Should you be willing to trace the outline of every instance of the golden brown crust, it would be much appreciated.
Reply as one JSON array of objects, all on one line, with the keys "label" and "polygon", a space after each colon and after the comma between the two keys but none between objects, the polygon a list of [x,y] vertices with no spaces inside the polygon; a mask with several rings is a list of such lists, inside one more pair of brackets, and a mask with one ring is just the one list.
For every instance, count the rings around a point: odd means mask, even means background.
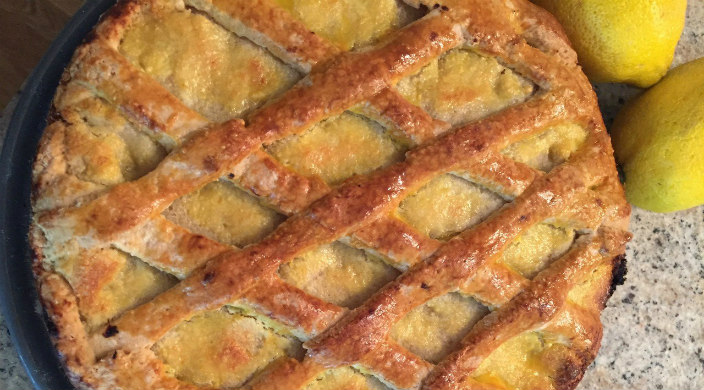
[{"label": "golden brown crust", "polygon": [[[161,132],[177,140],[206,125],[207,121],[199,114],[187,108],[161,85],[138,70],[103,39],[96,39],[78,48],[71,66],[66,71],[65,82],[74,81],[80,84],[93,86],[100,91],[102,96],[117,107],[136,124],[147,131],[153,132],[155,137],[167,143]],[[59,107],[67,97],[60,94],[55,105]]]},{"label": "golden brown crust", "polygon": [[325,368],[308,359],[301,363],[295,359],[287,359],[276,364],[268,370],[255,379],[251,385],[252,390],[287,390],[293,388],[302,388]]},{"label": "golden brown crust", "polygon": [[569,288],[586,276],[598,264],[616,253],[626,250],[624,233],[605,230],[600,230],[598,240],[590,241],[585,240],[543,272],[518,296],[500,309],[484,317],[463,340],[463,347],[448,358],[437,368],[425,382],[427,389],[459,389],[462,383],[455,378],[459,375],[464,376],[474,371],[489,353],[511,337],[552,320],[565,305]]},{"label": "golden brown crust", "polygon": [[377,375],[389,382],[401,388],[413,388],[433,369],[434,365],[424,360],[418,356],[412,353],[393,341],[389,340],[381,345],[371,353],[363,358],[360,362],[362,366],[368,367],[378,373]]},{"label": "golden brown crust", "polygon": [[291,17],[288,12],[275,5],[272,0],[187,0],[188,4],[209,13],[217,21],[239,35],[244,36],[275,53],[278,57],[304,71],[310,71],[311,67],[321,61],[330,58],[339,53],[338,49],[311,31],[302,24]]},{"label": "golden brown crust", "polygon": [[297,288],[283,282],[278,277],[274,276],[267,281],[263,283],[261,289],[250,290],[244,297],[245,301],[272,318],[292,327],[297,328],[304,339],[318,334],[331,325],[344,314],[347,310],[309,295]]},{"label": "golden brown crust", "polygon": [[[113,239],[119,234],[143,223],[145,219],[162,211],[176,198],[194,190],[229,170],[263,143],[269,143],[293,133],[362,101],[388,83],[419,68],[429,59],[457,45],[460,38],[439,14],[410,26],[408,33],[400,35],[384,48],[338,57],[339,61],[323,71],[312,74],[310,86],[300,85],[288,91],[281,99],[263,108],[251,119],[246,131],[238,121],[230,121],[197,134],[147,176],[118,186],[110,192],[78,209],[46,214],[38,218],[49,235],[61,235],[64,229],[70,229],[78,236],[95,235],[95,239],[103,241]],[[135,202],[129,207],[118,206],[120,199]],[[188,175],[187,182],[180,183],[172,178]],[[173,176],[182,164],[187,166],[178,176]],[[432,32],[439,37],[434,40],[426,39]],[[340,86],[339,80],[344,80],[351,88]],[[410,62],[406,60],[411,55],[420,61]],[[173,179],[166,181],[159,180],[168,177]],[[222,153],[212,152],[221,149]]]},{"label": "golden brown crust", "polygon": [[[45,306],[59,330],[56,343],[76,384],[88,388],[202,388],[175,378],[150,347],[171,329],[198,313],[241,301],[291,329],[306,343],[307,355],[303,360],[282,359],[251,380],[252,389],[302,388],[328,368],[354,365],[396,387],[437,389],[492,388],[470,377],[483,361],[505,341],[529,329],[548,329],[573,340],[569,353],[554,357],[555,388],[574,388],[597,352],[601,336],[600,316],[608,291],[613,258],[623,253],[629,235],[624,229],[630,213],[617,178],[610,145],[593,93],[560,26],[546,12],[525,1],[474,0],[408,1],[433,9],[427,16],[386,38],[377,48],[343,53],[268,0],[246,1],[191,0],[186,3],[206,13],[223,26],[268,48],[276,56],[310,75],[282,96],[242,120],[210,124],[120,55],[118,47],[125,30],[144,12],[165,12],[184,3],[164,0],[124,0],[105,16],[88,42],[78,50],[53,103],[60,116],[50,124],[41,143],[34,174],[36,232],[32,239],[38,259],[36,270]],[[392,86],[443,53],[463,45],[496,58],[540,88],[527,101],[455,129],[405,100]],[[386,124],[393,137],[412,148],[402,161],[331,188],[318,178],[301,176],[272,159],[262,148],[351,108]],[[71,113],[77,102],[95,98],[99,97],[172,152],[152,171],[132,181],[102,184],[81,180],[71,172],[69,160],[77,154],[65,151],[72,124],[78,121]],[[86,264],[82,290],[71,286],[43,261],[44,250],[61,251],[63,246],[77,245],[81,258],[88,262],[105,248],[115,247],[183,279],[179,284],[111,321],[108,326],[89,336],[79,313],[111,271]],[[316,246],[340,239],[379,254],[404,273],[352,311],[311,296],[277,278],[278,267]],[[174,200],[224,176],[290,217],[265,239],[240,250],[199,236],[160,216]],[[427,237],[392,214],[402,200],[441,173],[459,173],[513,201],[479,224],[446,243]],[[497,309],[472,328],[459,349],[435,366],[388,338],[392,324],[428,300],[458,289]],[[571,249],[531,281],[496,261],[508,244],[530,227],[550,219],[586,232]],[[563,122],[574,122],[588,129],[587,141],[568,161],[545,174],[500,154],[505,147]],[[566,298],[575,285],[588,279],[593,296],[579,306]]]},{"label": "golden brown crust", "polygon": [[386,122],[393,128],[398,128],[400,131],[394,136],[407,142],[411,145],[416,145],[421,144],[449,130],[450,124],[433,118],[419,107],[411,104],[400,95],[396,90],[386,89],[371,98],[368,105],[363,106],[362,112],[373,118],[378,118],[382,123]]},{"label": "golden brown crust", "polygon": [[157,216],[135,230],[134,234],[124,236],[114,242],[114,246],[136,257],[147,260],[150,265],[181,278],[185,277],[208,260],[231,248],[201,235],[195,234],[161,216]]},{"label": "golden brown crust", "polygon": [[[500,253],[505,246],[523,230],[572,205],[574,197],[598,179],[586,174],[582,159],[588,161],[595,157],[591,152],[601,153],[600,149],[587,147],[584,154],[557,168],[549,175],[542,177],[518,199],[506,207],[503,211],[462,235],[462,239],[454,239],[434,253],[430,258],[391,283],[320,337],[308,343],[308,348],[326,364],[337,364],[358,360],[385,339],[391,324],[418,304],[458,288],[461,281],[469,277],[486,262]],[[430,288],[421,288],[423,284]]]},{"label": "golden brown crust", "polygon": [[261,197],[268,203],[287,214],[292,214],[301,210],[327,193],[330,189],[321,179],[314,177],[306,177],[296,173],[287,168],[263,151],[259,151],[254,153],[234,169],[229,178],[236,180],[239,185],[257,196]]},{"label": "golden brown crust", "polygon": [[80,377],[86,368],[93,364],[95,358],[93,351],[90,347],[80,317],[76,297],[66,282],[56,274],[43,272],[43,277],[39,281],[39,287],[41,296],[48,314],[59,331],[54,340],[59,351],[65,359],[64,363],[69,368],[69,372]]}]

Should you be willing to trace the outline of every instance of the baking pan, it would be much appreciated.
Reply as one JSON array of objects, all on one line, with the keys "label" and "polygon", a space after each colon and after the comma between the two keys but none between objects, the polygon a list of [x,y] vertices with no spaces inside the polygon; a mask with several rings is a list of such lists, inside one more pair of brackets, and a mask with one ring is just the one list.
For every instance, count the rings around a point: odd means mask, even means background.
[{"label": "baking pan", "polygon": [[84,6],[73,16],[46,53],[27,81],[11,119],[0,158],[0,308],[9,328],[12,341],[35,389],[47,390],[72,389],[50,338],[47,320],[39,300],[31,267],[32,257],[28,239],[30,215],[31,166],[37,149],[38,142],[46,125],[46,120],[52,99],[64,68],[68,64],[75,49],[97,22],[101,14],[114,4],[116,0],[88,0]]}]

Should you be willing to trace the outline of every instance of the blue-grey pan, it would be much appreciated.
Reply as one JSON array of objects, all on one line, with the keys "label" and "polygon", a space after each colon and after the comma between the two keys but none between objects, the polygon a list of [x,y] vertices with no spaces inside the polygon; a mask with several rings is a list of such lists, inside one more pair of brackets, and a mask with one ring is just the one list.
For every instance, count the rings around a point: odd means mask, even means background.
[{"label": "blue-grey pan", "polygon": [[15,347],[35,389],[50,390],[72,389],[50,339],[50,328],[39,300],[31,268],[32,256],[28,241],[30,213],[31,168],[39,140],[43,132],[51,102],[63,70],[69,61],[75,49],[96,23],[101,15],[114,4],[116,0],[89,0],[69,22],[46,53],[27,81],[11,119],[0,158],[0,309],[5,318]]}]

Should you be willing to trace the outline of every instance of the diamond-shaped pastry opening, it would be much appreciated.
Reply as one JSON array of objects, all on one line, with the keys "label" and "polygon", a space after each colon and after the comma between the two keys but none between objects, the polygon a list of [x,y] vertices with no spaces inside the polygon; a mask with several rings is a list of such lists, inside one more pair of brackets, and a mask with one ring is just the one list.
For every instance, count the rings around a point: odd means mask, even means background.
[{"label": "diamond-shaped pastry opening", "polygon": [[421,13],[396,0],[273,0],[280,6],[288,11],[312,31],[328,40],[343,50],[347,50],[364,46],[377,40],[392,31],[419,17]]},{"label": "diamond-shaped pastry opening", "polygon": [[287,356],[301,358],[303,353],[301,345],[298,340],[275,333],[253,318],[222,309],[201,314],[175,327],[153,346],[153,350],[167,365],[174,376],[182,380],[201,385],[219,387],[234,387],[239,386],[274,361]]},{"label": "diamond-shaped pastry opening", "polygon": [[446,239],[478,223],[502,205],[503,201],[498,195],[453,174],[444,174],[433,179],[414,194],[410,195],[402,201],[397,211],[398,215],[415,228],[433,238],[440,239]]},{"label": "diamond-shaped pastry opening", "polygon": [[362,250],[353,248],[339,242],[335,242],[330,244],[326,244],[299,256],[289,263],[281,265],[278,272],[281,278],[287,282],[320,299],[343,307],[352,308],[356,307],[380,288],[398,275],[398,271],[385,263],[380,259]]},{"label": "diamond-shaped pastry opening", "polygon": [[470,380],[504,389],[555,389],[554,379],[560,374],[561,364],[564,364],[564,355],[570,354],[570,340],[563,336],[549,332],[529,331],[512,338],[505,342],[489,355],[474,372]]},{"label": "diamond-shaped pastry opening", "polygon": [[230,182],[224,181],[217,181],[207,185],[199,190],[177,200],[165,213],[166,217],[196,233],[206,236],[220,242],[241,247],[258,241],[275,229],[285,218],[273,210],[261,205],[255,197],[240,189]]},{"label": "diamond-shaped pastry opening", "polygon": [[162,160],[166,153],[165,149],[145,134],[138,131],[121,116],[119,112],[99,99],[91,96],[77,103],[70,108],[61,112],[65,124],[64,149],[63,154],[66,159],[68,173],[82,180],[109,186],[125,181],[133,180],[149,172]]},{"label": "diamond-shaped pastry opening", "polygon": [[188,106],[214,121],[221,121],[242,115],[272,97],[288,89],[300,77],[295,71],[281,62],[264,49],[243,38],[238,37],[211,21],[206,16],[185,10],[162,10],[145,14],[127,30],[119,48],[123,55],[163,85]]},{"label": "diamond-shaped pastry opening", "polygon": [[389,388],[376,378],[361,373],[353,368],[347,367],[340,367],[327,370],[320,374],[311,382],[302,389],[307,390],[388,390]]},{"label": "diamond-shaped pastry opening", "polygon": [[502,153],[507,156],[517,161],[546,172],[567,160],[584,142],[588,134],[584,128],[574,123],[567,123],[552,127],[541,133],[511,145],[504,149]]},{"label": "diamond-shaped pastry opening", "polygon": [[105,248],[88,251],[80,251],[76,254],[67,254],[56,260],[54,266],[57,272],[61,273],[72,287],[78,299],[79,311],[88,329],[95,329],[117,315],[127,310],[145,302],[174,285],[177,279],[155,269],[136,258],[117,250]]},{"label": "diamond-shaped pastry opening", "polygon": [[385,132],[383,127],[377,123],[361,116],[346,112],[340,115],[325,120],[315,125],[302,134],[291,136],[274,143],[267,148],[272,155],[284,164],[304,175],[321,177],[328,184],[336,184],[352,176],[365,174],[396,161],[402,157],[404,150],[393,141]]},{"label": "diamond-shaped pastry opening", "polygon": [[414,309],[405,316],[392,327],[390,335],[397,342],[408,350],[433,363],[437,363],[458,347],[460,341],[477,321],[488,313],[488,309],[472,298],[464,296],[459,293],[454,292],[437,297]]},{"label": "diamond-shaped pastry opening", "polygon": [[495,58],[483,56],[467,49],[454,49],[436,59],[416,73],[401,80],[397,85],[398,91],[412,103],[421,107],[434,117],[456,125],[467,123],[486,116],[502,109],[522,102],[532,94],[535,88],[533,84],[499,63]]},{"label": "diamond-shaped pastry opening", "polygon": [[[588,332],[579,321],[593,321],[592,313],[600,311],[611,285],[613,266],[610,258],[594,269],[574,286],[569,291],[565,305],[566,310],[558,313],[558,317],[540,330],[527,331],[509,339],[487,357],[473,374],[470,380],[509,389],[553,389],[565,387],[561,383],[573,384],[582,372],[581,368],[589,358],[592,341],[581,339],[578,332]],[[577,305],[583,308],[569,310],[570,305]],[[562,328],[566,330],[566,334],[561,333]]]},{"label": "diamond-shaped pastry opening", "polygon": [[513,241],[504,251],[501,257],[500,261],[507,265],[525,277],[531,279],[555,260],[567,252],[573,243],[575,238],[575,231],[572,229],[559,227],[548,224],[541,223],[534,226],[524,232]]}]

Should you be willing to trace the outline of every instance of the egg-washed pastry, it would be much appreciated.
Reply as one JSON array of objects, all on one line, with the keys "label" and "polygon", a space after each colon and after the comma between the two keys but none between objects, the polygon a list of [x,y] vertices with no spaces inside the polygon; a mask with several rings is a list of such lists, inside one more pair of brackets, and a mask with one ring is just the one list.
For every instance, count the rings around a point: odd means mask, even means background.
[{"label": "egg-washed pastry", "polygon": [[76,52],[60,83],[34,167],[31,241],[36,254],[35,271],[44,305],[55,328],[54,342],[77,389],[523,389],[574,389],[597,353],[602,335],[600,313],[622,268],[629,214],[596,98],[561,28],[548,13],[524,0],[120,0],[103,18]]}]

